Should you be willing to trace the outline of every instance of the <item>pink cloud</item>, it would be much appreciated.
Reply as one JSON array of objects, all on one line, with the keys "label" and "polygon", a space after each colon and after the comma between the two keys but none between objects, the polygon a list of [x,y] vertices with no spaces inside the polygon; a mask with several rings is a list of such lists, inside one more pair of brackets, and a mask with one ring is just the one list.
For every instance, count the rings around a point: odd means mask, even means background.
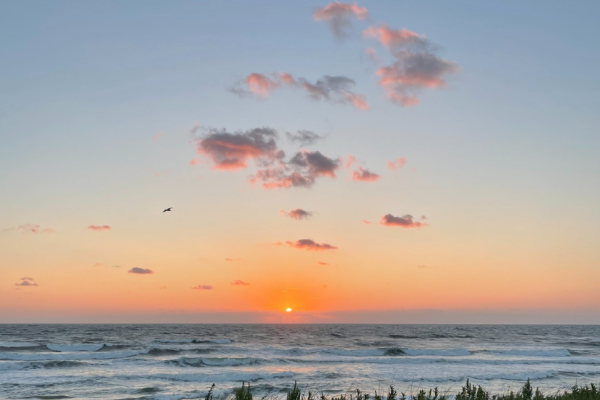
[{"label": "pink cloud", "polygon": [[370,182],[374,182],[380,179],[382,177],[381,176],[366,169],[361,166],[359,166],[357,170],[353,171],[352,175],[352,179],[356,181]]},{"label": "pink cloud", "polygon": [[241,280],[233,280],[235,281],[231,282],[231,285],[241,286],[245,286],[250,285],[250,284]]},{"label": "pink cloud", "polygon": [[323,266],[330,265],[329,263],[325,262],[323,262],[319,261],[318,264],[321,265],[325,265]]},{"label": "pink cloud", "polygon": [[190,288],[192,289],[197,290],[212,290],[215,288],[211,285],[199,285],[195,287]]},{"label": "pink cloud", "polygon": [[345,164],[346,168],[349,168],[357,161],[355,157],[351,155],[348,155],[346,158],[346,162]]},{"label": "pink cloud", "polygon": [[358,6],[356,3],[352,4],[333,2],[322,8],[318,8],[313,15],[315,21],[326,21],[332,33],[338,38],[343,38],[347,36],[351,26],[351,22],[352,18],[356,18],[360,20],[364,20],[368,18],[368,9]]},{"label": "pink cloud", "polygon": [[53,233],[57,232],[53,229],[49,228],[43,228],[39,225],[35,224],[24,224],[14,228],[15,227],[12,228],[4,229],[4,231],[12,231],[16,230],[21,233],[24,234],[34,234],[49,233]]},{"label": "pink cloud", "polygon": [[153,141],[154,139],[155,141],[159,139],[161,135],[162,134],[157,134],[153,137]]},{"label": "pink cloud", "polygon": [[365,224],[371,224],[371,222],[363,219],[362,222]]},{"label": "pink cloud", "polygon": [[325,75],[320,79],[313,83],[304,78],[295,78],[290,74],[283,72],[272,73],[268,76],[258,73],[252,73],[243,80],[236,83],[228,90],[242,97],[254,96],[261,98],[268,98],[274,89],[285,87],[300,89],[307,93],[309,98],[316,101],[321,100],[341,104],[352,104],[356,109],[365,110],[369,109],[366,96],[361,94],[354,93],[352,89],[355,85],[355,81],[347,77],[341,76],[333,76]]},{"label": "pink cloud", "polygon": [[384,24],[377,27],[370,27],[363,32],[363,37],[370,37],[378,39],[381,44],[389,48],[402,46],[413,45],[424,47],[428,46],[427,38],[423,35],[420,35],[407,29],[393,30]]},{"label": "pink cloud", "polygon": [[459,72],[460,68],[455,62],[444,60],[435,54],[437,47],[429,42],[426,37],[406,29],[393,30],[386,25],[375,27],[370,27],[363,32],[363,37],[374,38],[389,50],[390,54],[395,60],[392,64],[378,68],[376,73],[379,77],[379,84],[387,93],[389,100],[404,107],[409,107],[419,104],[418,94],[424,89],[433,89],[442,88],[447,85],[447,76]]},{"label": "pink cloud", "polygon": [[420,222],[414,220],[412,216],[408,214],[401,217],[397,217],[390,214],[388,214],[381,217],[380,224],[387,226],[396,226],[404,228],[415,228],[426,227],[428,224]]},{"label": "pink cloud", "polygon": [[405,166],[407,160],[405,156],[401,156],[403,157],[400,157],[396,160],[391,161],[387,160],[387,165],[388,169],[392,170],[399,169]]},{"label": "pink cloud", "polygon": [[310,218],[313,214],[314,213],[299,208],[298,209],[294,209],[287,212],[284,210],[279,211],[284,215],[285,215],[293,219],[299,220],[306,219]]},{"label": "pink cloud", "polygon": [[287,244],[292,247],[312,251],[334,250],[338,248],[326,243],[320,244],[310,239],[301,239],[294,242],[286,241],[286,245]]},{"label": "pink cloud", "polygon": [[231,133],[224,130],[212,130],[200,138],[196,140],[196,149],[198,153],[205,156],[211,160],[214,164],[213,168],[220,170],[237,170],[247,168],[247,159],[262,160],[273,160],[282,154],[276,145],[277,132],[269,128],[256,128],[248,131]]},{"label": "pink cloud", "polygon": [[112,229],[110,226],[106,225],[89,225],[87,228],[87,229],[95,231],[108,231]]}]

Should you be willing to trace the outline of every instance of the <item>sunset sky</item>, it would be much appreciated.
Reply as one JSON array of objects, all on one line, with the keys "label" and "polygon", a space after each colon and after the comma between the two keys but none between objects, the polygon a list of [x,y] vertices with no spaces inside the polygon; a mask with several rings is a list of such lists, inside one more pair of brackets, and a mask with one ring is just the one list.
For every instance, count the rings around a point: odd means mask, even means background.
[{"label": "sunset sky", "polygon": [[0,322],[157,322],[600,323],[600,78],[599,1],[363,1],[355,3],[252,1],[63,1],[4,1],[0,6]]}]

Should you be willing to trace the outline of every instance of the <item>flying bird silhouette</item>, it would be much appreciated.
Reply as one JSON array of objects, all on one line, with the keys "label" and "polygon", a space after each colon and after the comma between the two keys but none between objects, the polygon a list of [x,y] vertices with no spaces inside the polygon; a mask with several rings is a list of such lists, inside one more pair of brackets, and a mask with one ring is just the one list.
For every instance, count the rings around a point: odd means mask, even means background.
[{"label": "flying bird silhouette", "polygon": [[163,209],[163,214],[165,212],[172,211],[172,207],[168,207],[170,208],[166,208],[164,211]]}]

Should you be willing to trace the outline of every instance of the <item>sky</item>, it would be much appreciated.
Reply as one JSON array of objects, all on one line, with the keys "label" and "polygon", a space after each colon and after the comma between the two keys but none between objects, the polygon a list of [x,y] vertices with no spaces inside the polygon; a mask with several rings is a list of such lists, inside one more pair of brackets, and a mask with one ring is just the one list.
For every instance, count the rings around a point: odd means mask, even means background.
[{"label": "sky", "polygon": [[600,2],[528,1],[362,1],[355,3],[248,1],[61,1],[0,3],[0,323],[26,322],[349,323],[600,323],[600,167],[599,98]]}]

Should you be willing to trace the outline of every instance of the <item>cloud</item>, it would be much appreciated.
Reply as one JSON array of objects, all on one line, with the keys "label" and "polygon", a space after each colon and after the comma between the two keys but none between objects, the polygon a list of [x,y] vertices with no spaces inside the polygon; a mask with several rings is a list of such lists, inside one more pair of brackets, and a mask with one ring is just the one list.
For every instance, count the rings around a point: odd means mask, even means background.
[{"label": "cloud", "polygon": [[110,226],[106,225],[101,225],[103,226],[97,225],[89,225],[87,228],[87,229],[95,231],[107,231],[112,229]]},{"label": "cloud", "polygon": [[128,271],[128,273],[137,274],[153,274],[153,270],[135,267]]},{"label": "cloud", "polygon": [[192,289],[197,290],[212,290],[215,288],[211,285],[199,285],[195,287],[190,288]]},{"label": "cloud", "polygon": [[382,177],[381,176],[366,169],[361,166],[359,166],[357,170],[353,171],[352,175],[352,179],[356,181],[370,182],[374,182],[380,179]]},{"label": "cloud", "polygon": [[408,214],[401,217],[397,217],[390,214],[388,214],[381,217],[380,224],[388,226],[396,226],[404,228],[418,228],[427,226],[427,224],[420,222],[414,220],[412,216]]},{"label": "cloud", "polygon": [[39,225],[35,224],[24,224],[19,226],[5,229],[2,230],[5,231],[12,231],[16,230],[21,233],[24,234],[30,234],[51,233],[55,233],[56,231],[50,228],[43,228]]},{"label": "cloud", "polygon": [[238,261],[242,259],[238,258],[226,258],[223,260],[230,262]]},{"label": "cloud", "polygon": [[355,18],[360,20],[364,20],[368,18],[368,9],[358,6],[356,3],[352,4],[333,2],[322,8],[319,8],[314,12],[313,17],[315,21],[325,21],[328,25],[330,30],[335,37],[339,39],[343,39],[349,35],[352,25],[352,19]]},{"label": "cloud", "polygon": [[241,280],[233,280],[235,281],[231,282],[231,285],[243,286],[250,285],[250,284]]},{"label": "cloud", "polygon": [[393,49],[403,47],[414,48],[422,50],[429,50],[432,46],[428,40],[424,35],[420,35],[407,29],[394,30],[390,28],[385,24],[383,24],[377,27],[370,27],[363,32],[363,36],[369,38],[369,37],[377,39],[380,43],[389,49]]},{"label": "cloud", "polygon": [[264,189],[269,189],[299,187],[310,188],[318,177],[327,176],[335,178],[335,170],[339,168],[340,164],[340,160],[327,157],[322,154],[318,151],[311,152],[306,150],[302,150],[291,157],[288,162],[281,160],[257,171],[255,175],[250,178],[250,182],[255,183],[260,183]]},{"label": "cloud", "polygon": [[121,268],[121,266],[117,265],[112,265],[112,268]]},{"label": "cloud", "polygon": [[371,222],[363,219],[362,222],[365,224],[371,224]]},{"label": "cloud", "polygon": [[319,140],[324,139],[324,136],[319,135],[313,132],[306,130],[301,130],[294,134],[287,132],[286,135],[290,141],[299,143],[302,145],[311,145]]},{"label": "cloud", "polygon": [[214,169],[227,170],[234,170],[246,168],[248,159],[253,159],[258,162],[267,162],[278,158],[284,156],[284,152],[278,149],[276,141],[278,135],[275,130],[268,128],[257,128],[242,132],[231,133],[224,130],[210,130],[205,134],[195,140],[196,149],[198,153],[203,155],[210,159],[214,164]]},{"label": "cloud", "polygon": [[16,283],[15,286],[22,287],[37,287],[38,285],[37,283],[33,282],[35,280],[32,278],[28,277],[19,278],[21,279],[21,282],[20,283]]},{"label": "cloud", "polygon": [[323,265],[331,265],[329,263],[325,262],[319,261],[318,264]]},{"label": "cloud", "polygon": [[[259,184],[266,189],[301,187],[310,188],[317,178],[323,176],[336,177],[335,171],[340,165],[340,160],[330,158],[316,151],[301,150],[288,159],[284,151],[278,147],[278,133],[273,129],[264,127],[233,133],[222,130],[209,130],[199,137],[193,139],[197,152],[205,156],[214,164],[213,169],[224,170],[237,170],[247,168],[249,159],[254,160],[254,164],[259,168],[254,174],[248,178],[251,183]],[[312,133],[307,131],[299,131],[299,140],[310,140],[315,139]]]},{"label": "cloud", "polygon": [[401,156],[403,157],[400,157],[396,160],[391,161],[387,159],[387,165],[388,169],[392,170],[399,169],[405,166],[407,160],[405,156]]},{"label": "cloud", "polygon": [[438,47],[434,45],[424,36],[406,29],[393,30],[386,25],[381,25],[376,27],[370,27],[363,32],[363,36],[367,38],[374,38],[386,47],[395,61],[389,65],[378,68],[376,73],[379,77],[379,83],[386,91],[390,101],[405,107],[417,105],[420,101],[418,96],[423,89],[444,88],[447,84],[446,79],[448,75],[458,73],[460,69],[457,63],[445,60],[436,55]]},{"label": "cloud", "polygon": [[281,210],[280,212],[285,215],[291,218],[298,220],[306,219],[310,218],[313,214],[314,213],[299,208],[297,209],[291,210],[288,212],[284,211],[286,210]]},{"label": "cloud", "polygon": [[157,134],[153,137],[153,141],[154,139],[155,141],[159,139],[161,135],[162,134]]},{"label": "cloud", "polygon": [[300,249],[319,251],[326,250],[334,250],[338,247],[326,243],[320,244],[310,239],[300,239],[295,242],[285,241],[289,246]]},{"label": "cloud", "polygon": [[96,263],[91,266],[93,267],[104,267],[105,265],[101,263]]},{"label": "cloud", "polygon": [[417,269],[418,268],[422,269],[427,268],[427,265],[417,265]]},{"label": "cloud", "polygon": [[352,91],[356,83],[353,79],[343,76],[332,76],[326,75],[314,82],[301,77],[295,79],[291,74],[280,72],[267,75],[256,73],[252,73],[244,79],[237,82],[229,89],[232,93],[236,94],[243,98],[246,97],[256,97],[262,99],[267,99],[275,89],[288,87],[298,89],[304,91],[310,99],[318,101],[321,100],[339,104],[349,104],[360,110],[365,110],[369,109],[366,96]]}]

